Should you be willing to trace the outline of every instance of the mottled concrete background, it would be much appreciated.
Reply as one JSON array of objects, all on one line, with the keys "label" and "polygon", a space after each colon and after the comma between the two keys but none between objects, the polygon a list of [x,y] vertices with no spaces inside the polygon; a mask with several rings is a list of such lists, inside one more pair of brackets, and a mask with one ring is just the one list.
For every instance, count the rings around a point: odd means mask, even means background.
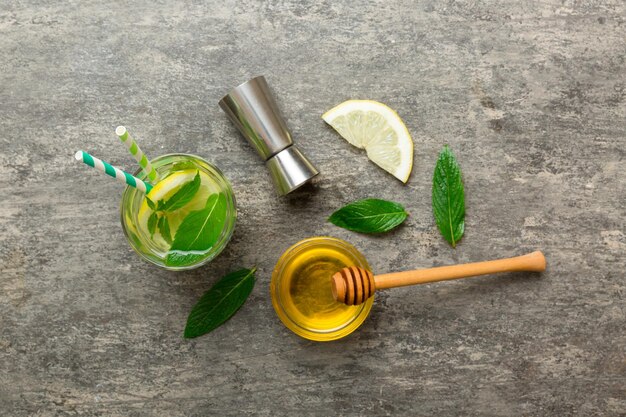
[{"label": "mottled concrete background", "polygon": [[[2,0],[0,11],[0,416],[108,415],[139,416],[265,415],[332,416],[374,415],[613,416],[626,414],[625,152],[626,144],[626,7],[624,1],[301,1],[25,1]],[[112,131],[125,123],[149,155],[176,152],[196,153],[219,165],[232,182],[239,205],[239,221],[232,243],[213,264],[191,273],[169,273],[144,263],[129,249],[119,223],[120,186],[73,160],[74,151],[83,149],[132,171],[134,163]],[[286,247],[310,235],[330,235],[349,240],[365,253],[375,271],[382,272],[518,255],[537,248],[545,250],[550,269],[542,275],[514,274],[387,291],[377,298],[370,319],[350,338],[322,345],[298,338],[279,323],[271,306],[268,289],[272,267]],[[297,142],[323,172],[315,187],[281,199],[275,195],[261,161],[230,125],[216,103],[231,87],[263,73],[276,93]],[[369,98],[387,103],[403,117],[415,141],[414,173],[406,187],[367,161],[363,153],[343,142],[319,117],[324,111],[348,98]],[[189,341],[181,338],[186,316],[196,299],[227,271],[257,264],[259,277],[251,298],[231,321],[208,336]],[[464,173],[467,201],[467,234],[455,251],[436,232],[430,208],[431,175],[437,153],[446,142],[455,150]],[[367,197],[392,199],[405,204],[412,216],[401,229],[380,238],[343,231],[325,222],[325,217],[346,202]]]}]

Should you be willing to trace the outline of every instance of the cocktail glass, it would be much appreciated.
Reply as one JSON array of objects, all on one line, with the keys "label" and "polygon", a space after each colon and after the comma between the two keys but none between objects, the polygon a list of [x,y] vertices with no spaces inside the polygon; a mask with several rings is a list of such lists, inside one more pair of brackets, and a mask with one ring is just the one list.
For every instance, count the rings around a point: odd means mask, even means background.
[{"label": "cocktail glass", "polygon": [[[140,257],[160,267],[170,270],[184,270],[196,268],[211,261],[225,248],[233,233],[237,216],[235,199],[230,184],[218,168],[197,156],[185,154],[171,154],[161,156],[151,161],[153,167],[157,170],[160,181],[156,183],[147,195],[135,188],[127,186],[122,196],[121,211],[121,221],[124,232],[131,246]],[[190,198],[178,193],[184,186],[199,178],[200,187],[186,186],[189,191],[197,190]],[[139,169],[134,175],[140,179],[145,180],[145,173]],[[180,199],[179,204],[174,204],[170,199],[177,194]]]}]

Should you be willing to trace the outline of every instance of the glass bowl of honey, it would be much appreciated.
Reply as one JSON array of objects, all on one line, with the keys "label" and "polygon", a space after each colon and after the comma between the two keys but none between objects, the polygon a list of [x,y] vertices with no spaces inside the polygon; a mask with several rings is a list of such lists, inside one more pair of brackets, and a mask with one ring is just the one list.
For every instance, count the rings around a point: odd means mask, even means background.
[{"label": "glass bowl of honey", "polygon": [[370,268],[365,258],[354,246],[340,239],[329,237],[311,237],[294,244],[279,258],[272,275],[270,289],[273,306],[278,316],[285,326],[301,337],[316,341],[330,341],[344,337],[356,330],[364,321],[372,308],[374,297],[370,297],[364,304],[350,306],[336,301],[332,295],[331,278],[334,273],[347,266],[355,266],[370,270]]}]

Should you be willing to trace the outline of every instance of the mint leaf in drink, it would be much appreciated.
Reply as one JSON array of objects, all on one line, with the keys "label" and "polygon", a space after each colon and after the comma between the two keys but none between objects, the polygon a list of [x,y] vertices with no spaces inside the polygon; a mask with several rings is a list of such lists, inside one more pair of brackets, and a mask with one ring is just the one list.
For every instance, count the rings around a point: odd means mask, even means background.
[{"label": "mint leaf in drink", "polygon": [[226,215],[227,203],[226,196],[222,193],[211,194],[207,200],[205,207],[202,209],[190,212],[182,221],[177,231],[170,249],[165,259],[166,266],[184,266],[192,264],[200,260],[205,257],[207,252],[216,244],[219,239],[226,220]]},{"label": "mint leaf in drink", "polygon": [[175,162],[171,169],[171,172],[182,171],[192,169],[196,169],[198,168],[194,161],[190,160],[184,160],[186,161]]},{"label": "mint leaf in drink", "polygon": [[156,209],[155,203],[149,198],[147,196],[146,199],[147,204],[151,210],[155,211]]},{"label": "mint leaf in drink", "polygon": [[157,226],[162,237],[168,244],[171,244],[172,242],[171,234],[168,219],[164,216],[159,218]]},{"label": "mint leaf in drink", "polygon": [[165,200],[162,200],[162,199],[157,202],[157,206],[156,210],[158,211],[162,211],[165,204]]},{"label": "mint leaf in drink", "polygon": [[194,196],[199,189],[201,181],[199,172],[198,170],[193,180],[185,183],[180,188],[176,193],[165,202],[161,206],[160,210],[172,212],[183,207],[192,200]]},{"label": "mint leaf in drink", "polygon": [[434,170],[432,190],[432,203],[433,211],[437,226],[445,239],[453,246],[454,248],[464,233],[465,203],[464,198],[464,189],[459,165],[449,147],[446,144],[440,153]]},{"label": "mint leaf in drink", "polygon": [[243,304],[251,293],[255,283],[255,276],[256,268],[250,269],[243,269],[229,274],[220,279],[217,283],[202,296],[190,312],[184,332],[184,338],[192,338],[200,336],[209,332],[218,327],[231,317]]},{"label": "mint leaf in drink", "polygon": [[378,199],[364,199],[349,204],[333,213],[328,219],[328,221],[340,227],[353,231],[364,233],[380,233],[389,231],[395,228],[405,221],[408,215],[403,206],[394,202]]},{"label": "mint leaf in drink", "polygon": [[151,237],[153,236],[156,230],[157,220],[158,222],[158,217],[156,212],[152,212],[148,219],[147,223],[149,234],[150,232]]}]

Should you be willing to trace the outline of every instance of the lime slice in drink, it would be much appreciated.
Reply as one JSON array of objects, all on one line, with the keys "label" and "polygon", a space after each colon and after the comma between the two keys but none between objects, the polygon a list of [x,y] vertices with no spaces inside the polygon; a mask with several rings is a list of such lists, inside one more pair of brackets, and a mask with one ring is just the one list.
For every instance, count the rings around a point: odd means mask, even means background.
[{"label": "lime slice in drink", "polygon": [[[190,212],[204,208],[208,198],[211,194],[218,193],[219,189],[213,180],[205,172],[194,169],[188,169],[175,172],[158,182],[152,189],[147,196],[156,204],[161,200],[166,201],[172,196],[186,183],[192,181],[196,174],[199,173],[201,181],[200,187],[191,201],[181,208],[172,212],[168,212],[164,214],[169,224],[172,240],[182,221]],[[147,224],[149,216],[154,212],[148,205],[146,199],[144,199],[139,210],[137,217],[139,230],[145,239],[150,239],[150,235]],[[164,251],[169,250],[169,244],[163,239],[157,227],[157,229],[151,239],[156,246]]]}]

